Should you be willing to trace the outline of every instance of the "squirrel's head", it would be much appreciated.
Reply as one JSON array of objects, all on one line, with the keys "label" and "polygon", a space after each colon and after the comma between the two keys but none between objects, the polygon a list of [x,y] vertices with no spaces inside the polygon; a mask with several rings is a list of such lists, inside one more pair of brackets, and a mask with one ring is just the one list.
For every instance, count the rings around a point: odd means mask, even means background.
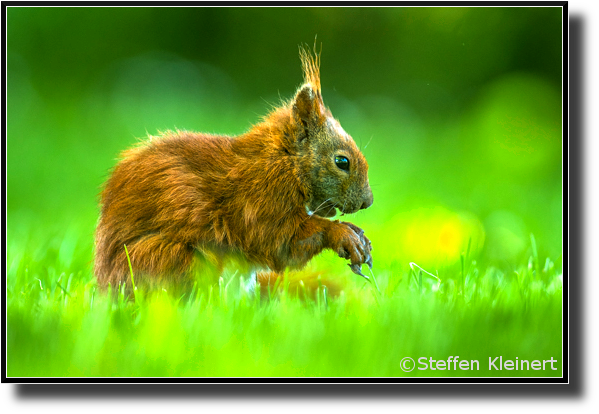
[{"label": "squirrel's head", "polygon": [[314,57],[301,48],[300,53],[304,71],[305,84],[300,87],[291,103],[291,144],[296,155],[301,176],[307,195],[306,208],[311,215],[313,213],[323,217],[333,217],[337,209],[343,213],[352,213],[369,207],[373,202],[373,196],[367,177],[368,165],[366,160],[350,135],[346,133],[339,123],[324,105],[320,89],[319,64],[319,54]]}]

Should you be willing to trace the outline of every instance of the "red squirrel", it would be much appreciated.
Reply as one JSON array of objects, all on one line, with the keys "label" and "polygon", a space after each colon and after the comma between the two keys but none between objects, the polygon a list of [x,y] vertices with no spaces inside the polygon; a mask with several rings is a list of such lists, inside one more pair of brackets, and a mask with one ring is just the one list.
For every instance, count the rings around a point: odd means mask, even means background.
[{"label": "red squirrel", "polygon": [[341,257],[349,260],[352,271],[361,275],[361,265],[366,264],[372,268],[371,243],[360,228],[350,223],[329,219],[337,213],[353,213],[373,205],[373,195],[369,185],[367,161],[351,137],[344,130],[323,103],[320,81],[320,55],[299,48],[305,82],[297,91],[294,98],[274,110],[246,133],[233,137],[181,131],[167,132],[158,137],[153,137],[124,152],[100,194],[101,211],[95,237],[95,256],[94,271],[100,286],[106,288],[109,284],[114,288],[131,281],[129,261],[137,282],[169,280],[179,284],[188,281],[196,258],[216,257],[219,267],[228,255],[243,257],[253,270],[264,269],[279,274],[287,268],[300,269],[324,249],[332,249]]}]

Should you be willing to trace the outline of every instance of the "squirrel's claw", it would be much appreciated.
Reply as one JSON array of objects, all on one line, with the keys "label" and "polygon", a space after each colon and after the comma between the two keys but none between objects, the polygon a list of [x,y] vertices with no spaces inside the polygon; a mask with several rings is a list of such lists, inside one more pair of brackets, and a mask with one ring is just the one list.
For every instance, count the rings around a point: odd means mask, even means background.
[{"label": "squirrel's claw", "polygon": [[371,270],[373,266],[373,261],[372,256],[370,252],[372,251],[372,245],[369,239],[364,235],[364,231],[362,230],[360,234],[360,239],[362,243],[363,248],[366,254],[366,258],[363,263],[368,265]]},{"label": "squirrel's claw", "polygon": [[365,264],[367,264],[372,271],[373,264],[373,260],[371,255],[370,254],[365,262]]},{"label": "squirrel's claw", "polygon": [[372,247],[371,241],[364,235],[364,230],[353,224],[348,222],[341,222],[341,224],[348,226],[353,232],[355,237],[357,235],[357,240],[351,242],[343,245],[337,250],[339,257],[351,260],[352,264],[347,264],[354,273],[363,277],[369,281],[369,277],[365,275],[361,272],[361,268],[362,264],[367,264],[371,270],[373,266],[373,261],[371,253]]},{"label": "squirrel's claw", "polygon": [[353,273],[354,273],[363,277],[368,280],[369,280],[369,277],[365,275],[361,272],[361,265],[357,264],[351,264],[347,265],[349,266]]}]

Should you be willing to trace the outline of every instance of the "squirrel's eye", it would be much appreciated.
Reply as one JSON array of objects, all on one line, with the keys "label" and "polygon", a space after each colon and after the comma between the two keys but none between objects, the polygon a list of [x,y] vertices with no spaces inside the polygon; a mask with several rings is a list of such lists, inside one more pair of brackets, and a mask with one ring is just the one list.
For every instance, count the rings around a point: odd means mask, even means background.
[{"label": "squirrel's eye", "polygon": [[335,163],[337,166],[339,168],[346,171],[349,171],[349,168],[350,164],[348,158],[344,156],[335,156]]}]

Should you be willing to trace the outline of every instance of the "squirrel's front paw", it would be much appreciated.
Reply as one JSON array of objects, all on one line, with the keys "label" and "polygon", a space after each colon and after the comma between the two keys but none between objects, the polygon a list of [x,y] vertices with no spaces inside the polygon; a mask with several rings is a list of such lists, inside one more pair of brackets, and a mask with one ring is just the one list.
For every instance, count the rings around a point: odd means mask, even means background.
[{"label": "squirrel's front paw", "polygon": [[373,262],[371,254],[372,246],[370,241],[364,234],[365,231],[351,223],[345,222],[341,222],[341,234],[338,241],[337,246],[334,247],[340,257],[351,260],[350,267],[353,272],[368,279],[368,277],[361,273],[361,264],[367,264],[372,269]]}]

